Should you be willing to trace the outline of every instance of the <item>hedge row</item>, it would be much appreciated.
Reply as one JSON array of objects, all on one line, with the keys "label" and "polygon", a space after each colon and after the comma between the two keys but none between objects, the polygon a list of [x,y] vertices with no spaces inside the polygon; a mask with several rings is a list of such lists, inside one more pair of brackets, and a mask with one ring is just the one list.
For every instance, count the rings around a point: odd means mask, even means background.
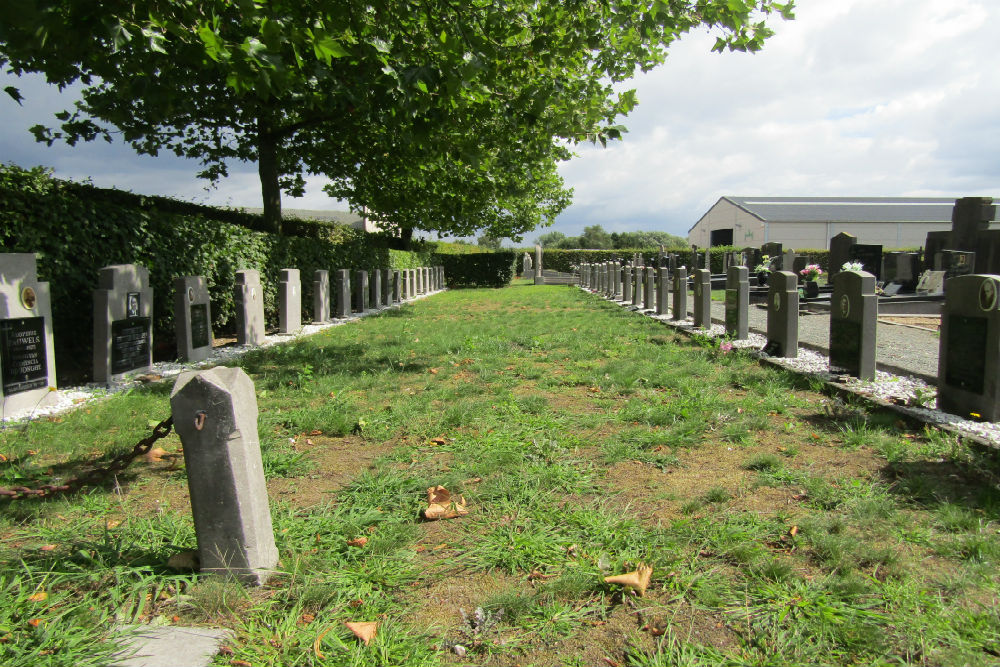
[{"label": "hedge row", "polygon": [[514,265],[517,254],[514,250],[466,254],[435,253],[431,263],[443,266],[448,287],[489,287],[498,288],[509,284],[514,274],[515,269]]},{"label": "hedge row", "polygon": [[[0,165],[0,252],[23,252],[38,253],[39,279],[51,283],[57,367],[61,376],[78,380],[89,366],[92,324],[92,295],[100,268],[111,264],[134,263],[149,267],[154,296],[154,340],[160,357],[171,357],[174,344],[173,277],[188,275],[205,275],[211,292],[213,326],[217,334],[231,331],[235,318],[233,290],[237,269],[257,269],[261,274],[266,312],[274,319],[278,278],[281,268],[294,267],[302,271],[304,312],[311,311],[313,273],[316,269],[407,267],[429,264],[430,252],[422,256],[373,246],[366,234],[345,226],[329,226],[313,237],[273,235],[223,221],[231,212],[192,205],[191,210],[172,200],[145,198],[54,179],[42,168],[26,170],[10,165]],[[174,202],[161,209],[163,201]]]}]

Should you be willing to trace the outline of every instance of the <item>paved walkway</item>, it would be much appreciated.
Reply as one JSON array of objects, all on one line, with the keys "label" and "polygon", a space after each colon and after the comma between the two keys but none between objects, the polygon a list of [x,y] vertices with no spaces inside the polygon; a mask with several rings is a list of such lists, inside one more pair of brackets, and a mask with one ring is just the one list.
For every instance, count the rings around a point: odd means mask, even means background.
[{"label": "paved walkway", "polygon": [[[879,322],[877,327],[876,362],[879,369],[898,374],[903,373],[919,377],[931,384],[937,385],[937,374],[939,337],[937,333],[902,325],[897,325]],[[807,347],[828,352],[830,318],[828,313],[803,313],[799,318],[799,342]],[[749,324],[752,330],[766,335],[766,309],[751,304],[749,312]],[[713,320],[724,324],[724,303],[712,301]]]}]

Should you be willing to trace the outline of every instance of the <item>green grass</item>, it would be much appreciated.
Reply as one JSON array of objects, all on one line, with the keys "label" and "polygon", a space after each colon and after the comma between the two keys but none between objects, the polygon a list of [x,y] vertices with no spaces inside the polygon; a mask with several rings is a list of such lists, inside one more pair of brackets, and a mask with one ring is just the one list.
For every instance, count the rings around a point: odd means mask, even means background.
[{"label": "green grass", "polygon": [[[260,439],[280,557],[279,574],[260,590],[167,567],[169,557],[196,547],[182,462],[136,465],[107,484],[67,498],[4,502],[0,525],[0,665],[101,665],[116,648],[116,623],[229,626],[236,635],[216,664],[289,665],[594,665],[608,659],[623,665],[763,665],[824,664],[990,665],[1000,653],[1000,614],[995,593],[1000,563],[1000,497],[996,456],[936,430],[906,432],[890,417],[823,397],[813,383],[676,335],[670,329],[571,288],[526,286],[450,292],[299,341],[249,354],[240,362],[257,387]],[[128,448],[168,413],[169,383],[160,383],[54,418],[0,430],[0,485],[35,484],[58,480]],[[421,521],[427,488],[441,484],[468,500],[469,515],[443,522]],[[642,562],[654,569],[645,597],[639,599],[603,578],[633,570]],[[378,621],[378,636],[367,648],[351,636],[344,621]],[[176,453],[180,443],[173,435],[159,444]]]}]

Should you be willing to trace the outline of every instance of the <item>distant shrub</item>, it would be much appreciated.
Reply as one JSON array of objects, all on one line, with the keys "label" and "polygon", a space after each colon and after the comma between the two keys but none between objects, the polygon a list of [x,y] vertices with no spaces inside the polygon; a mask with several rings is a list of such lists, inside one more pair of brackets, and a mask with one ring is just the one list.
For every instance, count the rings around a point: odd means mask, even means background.
[{"label": "distant shrub", "polygon": [[444,266],[446,280],[448,287],[502,287],[509,284],[514,274],[514,263],[518,253],[511,250],[469,254],[434,254],[432,263]]}]

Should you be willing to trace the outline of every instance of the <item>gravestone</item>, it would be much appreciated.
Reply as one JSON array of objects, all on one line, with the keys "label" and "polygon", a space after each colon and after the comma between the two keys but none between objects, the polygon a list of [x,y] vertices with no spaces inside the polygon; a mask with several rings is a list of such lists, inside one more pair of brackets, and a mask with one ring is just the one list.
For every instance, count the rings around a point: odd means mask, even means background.
[{"label": "gravestone", "polygon": [[780,269],[785,271],[794,272],[794,266],[797,259],[797,255],[793,250],[789,249],[783,253],[780,259]]},{"label": "gravestone", "polygon": [[337,319],[344,319],[349,317],[351,313],[351,294],[350,273],[350,269],[340,269],[336,271],[335,283],[335,311]]},{"label": "gravestone", "polygon": [[392,270],[392,295],[393,303],[398,304],[402,302],[402,271],[398,270]]},{"label": "gravestone", "polygon": [[354,297],[353,310],[362,314],[368,312],[368,298],[369,294],[368,279],[368,272],[365,270],[356,270],[355,274]]},{"label": "gravestone", "polygon": [[317,324],[323,324],[330,321],[330,296],[329,273],[327,270],[315,270],[314,274],[313,289],[313,322]]},{"label": "gravestone", "polygon": [[699,256],[698,245],[692,245],[691,248],[690,260],[687,265],[690,266],[692,271],[696,270],[699,266],[698,260]]},{"label": "gravestone", "polygon": [[370,278],[369,287],[369,303],[371,308],[376,310],[382,307],[382,274],[381,270],[376,268],[369,273]]},{"label": "gravestone", "polygon": [[623,267],[618,261],[613,265],[614,275],[614,300],[620,300],[622,296],[622,277]]},{"label": "gravestone", "polygon": [[975,273],[996,275],[1000,273],[1000,229],[986,230],[980,231],[977,237],[977,247],[975,251],[976,256],[975,261]]},{"label": "gravestone", "polygon": [[727,274],[725,300],[725,327],[727,335],[737,340],[745,340],[748,336],[749,300],[749,269],[744,266],[730,266]]},{"label": "gravestone", "polygon": [[526,278],[533,275],[533,264],[529,253],[525,252],[523,253],[522,268],[522,276]]},{"label": "gravestone", "polygon": [[392,297],[392,285],[393,273],[391,269],[381,269],[382,302],[383,306],[391,306],[393,302]]},{"label": "gravestone", "polygon": [[760,250],[761,259],[765,255],[770,258],[772,268],[776,268],[776,262],[780,262],[783,247],[781,243],[775,242],[769,242],[761,245]]},{"label": "gravestone", "polygon": [[941,250],[937,255],[935,259],[935,270],[944,271],[946,280],[959,276],[972,274],[974,270],[976,253],[971,251]]},{"label": "gravestone", "polygon": [[934,231],[927,233],[924,249],[923,262],[923,270],[935,270],[938,253],[950,246],[951,231]]},{"label": "gravestone", "polygon": [[833,279],[840,270],[844,263],[850,261],[850,250],[857,242],[857,238],[850,234],[842,232],[834,236],[830,239],[828,282],[832,283]]},{"label": "gravestone", "polygon": [[658,273],[657,298],[656,303],[656,315],[666,315],[669,309],[669,288],[670,284],[669,277],[669,269],[661,266],[657,269]]},{"label": "gravestone", "polygon": [[258,413],[254,384],[241,368],[216,367],[206,371],[187,371],[180,374],[171,393],[170,402],[175,429],[182,442],[201,570],[255,585],[263,585],[272,573],[278,561],[258,436]]},{"label": "gravestone", "polygon": [[856,243],[848,249],[849,261],[858,261],[862,263],[863,270],[874,275],[877,282],[881,281],[882,251],[882,245],[874,244],[858,244]]},{"label": "gravestone", "polygon": [[541,246],[536,244],[535,249],[535,264],[534,285],[541,285],[545,284],[542,269],[542,250]]},{"label": "gravestone", "polygon": [[639,308],[643,302],[643,294],[645,269],[641,266],[635,266],[633,272],[633,281],[634,281],[632,298],[632,305],[637,308]]},{"label": "gravestone", "polygon": [[760,249],[755,247],[748,247],[743,250],[746,256],[745,264],[751,272],[755,272],[757,267],[761,262],[762,253]]},{"label": "gravestone", "polygon": [[205,278],[201,276],[188,276],[174,278],[174,310],[177,352],[178,359],[187,362],[195,362],[204,360],[211,354],[213,343],[210,296]]},{"label": "gravestone", "polygon": [[413,299],[416,295],[416,269],[406,269],[406,289],[407,299]]},{"label": "gravestone", "polygon": [[882,277],[884,282],[898,284],[901,292],[913,292],[919,277],[919,257],[918,253],[893,251],[886,253],[883,257],[883,268]]},{"label": "gravestone", "polygon": [[673,271],[677,268],[678,264],[678,258],[677,253],[671,253],[667,256],[667,266],[669,274],[673,276]]},{"label": "gravestone", "polygon": [[829,350],[829,361],[831,370],[838,369],[863,380],[873,380],[875,376],[876,337],[877,327],[877,297],[875,293],[876,282],[874,275],[866,272],[842,271],[835,277],[831,304]]},{"label": "gravestone", "polygon": [[711,327],[711,274],[709,270],[705,269],[699,269],[694,272],[693,280],[694,286],[694,326],[697,328],[704,328],[706,329]]},{"label": "gravestone", "polygon": [[685,267],[679,267],[673,271],[673,285],[672,320],[678,321],[686,319],[687,315],[687,271]]},{"label": "gravestone", "polygon": [[967,418],[971,416],[989,421],[1000,421],[1000,357],[1000,312],[997,307],[1000,288],[1000,276],[975,274],[955,277],[948,281],[941,321],[938,362],[938,387],[937,408]]},{"label": "gravestone", "polygon": [[810,262],[808,256],[796,255],[793,261],[791,271],[798,276],[803,275],[801,273]]},{"label": "gravestone", "polygon": [[623,294],[622,299],[624,303],[632,303],[632,293],[633,267],[629,265],[624,266],[623,285]]},{"label": "gravestone", "polygon": [[992,203],[992,198],[974,197],[964,197],[956,200],[952,215],[952,226],[949,249],[971,251],[978,251],[979,233],[988,229],[991,221],[995,218],[996,208]]},{"label": "gravestone", "polygon": [[128,372],[149,370],[152,364],[152,328],[151,324],[153,292],[149,284],[149,273],[146,267],[133,264],[123,264],[104,267],[99,270],[98,287],[93,293],[94,321],[93,378],[95,382],[104,383],[115,381]]},{"label": "gravestone", "polygon": [[936,271],[930,270],[924,272],[921,276],[915,288],[916,293],[921,294],[944,294],[945,273],[942,271]]},{"label": "gravestone", "polygon": [[711,271],[711,255],[710,248],[705,250],[704,257],[704,263],[703,268],[706,270]]},{"label": "gravestone", "polygon": [[281,269],[278,294],[279,318],[279,333],[289,335],[298,332],[302,328],[301,317],[302,293],[299,269]]},{"label": "gravestone", "polygon": [[31,253],[2,253],[0,257],[0,381],[0,405],[3,416],[9,416],[48,403],[50,394],[49,387],[56,387],[54,347],[49,283],[37,281],[36,256]]},{"label": "gravestone", "polygon": [[767,324],[767,343],[763,351],[771,357],[792,358],[798,357],[798,317],[799,299],[797,277],[791,271],[773,271],[770,275],[769,282]]},{"label": "gravestone", "polygon": [[236,335],[238,345],[259,345],[263,343],[265,338],[265,331],[263,297],[263,292],[258,271],[253,269],[244,269],[236,272],[234,295],[237,328]]},{"label": "gravestone", "polygon": [[644,310],[655,310],[655,305],[656,289],[655,284],[656,270],[654,266],[646,266],[645,279],[646,283],[644,289]]}]

